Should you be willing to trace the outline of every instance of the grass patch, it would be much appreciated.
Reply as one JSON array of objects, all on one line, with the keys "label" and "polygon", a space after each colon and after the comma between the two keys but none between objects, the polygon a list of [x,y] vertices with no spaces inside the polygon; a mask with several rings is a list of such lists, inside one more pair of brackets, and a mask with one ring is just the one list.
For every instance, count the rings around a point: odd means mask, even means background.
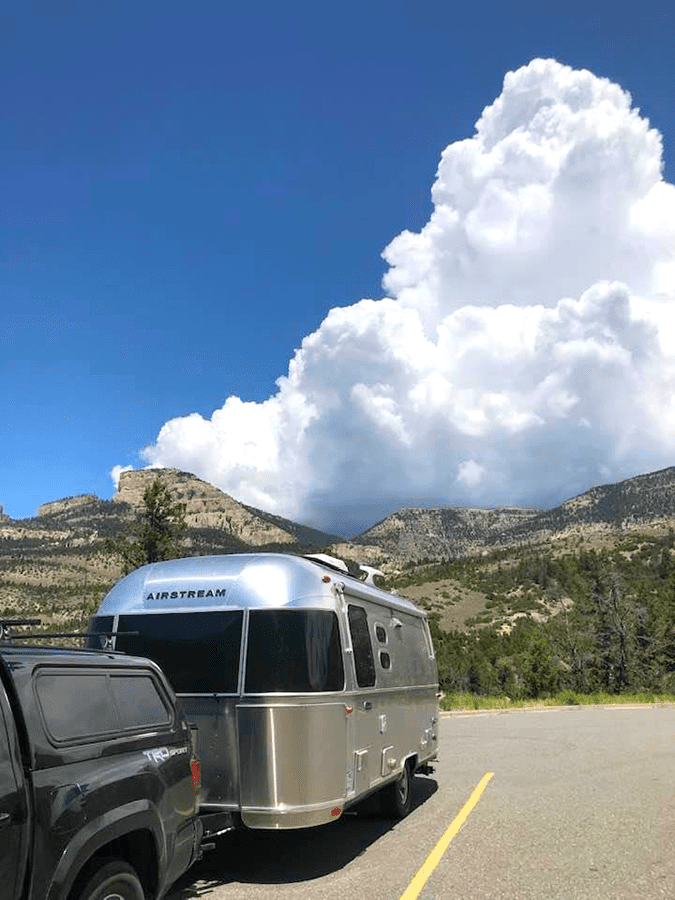
[{"label": "grass patch", "polygon": [[512,699],[503,696],[497,697],[475,695],[468,693],[455,693],[444,696],[441,701],[441,709],[453,711],[462,710],[484,710],[549,707],[577,705],[632,704],[644,704],[675,703],[675,694],[658,694],[645,692],[639,693],[613,694],[602,692],[590,694],[581,694],[568,689],[550,697],[537,699]]}]

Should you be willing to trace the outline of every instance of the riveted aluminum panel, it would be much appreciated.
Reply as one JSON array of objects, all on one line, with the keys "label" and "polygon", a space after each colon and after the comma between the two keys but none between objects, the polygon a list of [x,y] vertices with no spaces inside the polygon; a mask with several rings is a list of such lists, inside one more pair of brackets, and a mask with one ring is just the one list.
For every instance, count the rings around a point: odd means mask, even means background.
[{"label": "riveted aluminum panel", "polygon": [[247,822],[247,812],[272,813],[299,812],[333,805],[344,798],[347,764],[347,732],[345,703],[312,702],[282,704],[240,704],[237,711],[239,743],[240,791],[242,818]]},{"label": "riveted aluminum panel", "polygon": [[197,727],[197,750],[201,765],[202,778],[200,802],[202,807],[212,806],[228,809],[238,809],[239,800],[236,717],[236,698],[182,696],[181,701],[188,721]]}]

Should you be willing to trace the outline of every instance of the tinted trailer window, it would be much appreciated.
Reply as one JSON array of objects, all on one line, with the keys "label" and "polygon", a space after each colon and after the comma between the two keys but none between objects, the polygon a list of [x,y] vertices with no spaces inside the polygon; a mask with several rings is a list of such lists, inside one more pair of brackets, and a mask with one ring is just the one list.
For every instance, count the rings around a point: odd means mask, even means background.
[{"label": "tinted trailer window", "polygon": [[249,619],[245,688],[246,693],[305,693],[339,691],[344,688],[344,674],[337,616],[332,611],[292,610],[252,610]]},{"label": "tinted trailer window", "polygon": [[373,687],[376,682],[376,674],[372,646],[368,629],[368,622],[366,610],[361,607],[349,604],[348,609],[348,619],[353,649],[357,683],[359,687]]},{"label": "tinted trailer window", "polygon": [[[241,610],[124,615],[119,616],[116,649],[154,660],[163,670],[176,693],[189,694],[237,694],[243,614]],[[138,632],[138,635],[123,634],[123,632]]]}]

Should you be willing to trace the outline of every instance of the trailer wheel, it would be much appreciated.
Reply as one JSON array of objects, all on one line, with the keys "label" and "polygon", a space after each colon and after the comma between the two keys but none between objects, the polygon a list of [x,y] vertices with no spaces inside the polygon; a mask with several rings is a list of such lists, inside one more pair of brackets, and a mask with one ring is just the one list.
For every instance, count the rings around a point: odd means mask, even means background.
[{"label": "trailer wheel", "polygon": [[401,819],[408,815],[412,807],[412,769],[411,762],[406,762],[400,777],[395,781],[383,788],[380,794],[380,801],[382,810],[385,815],[392,818]]},{"label": "trailer wheel", "polygon": [[91,866],[84,876],[84,883],[81,889],[75,896],[74,900],[145,900],[145,895],[136,871],[126,862],[116,859],[100,860]]}]

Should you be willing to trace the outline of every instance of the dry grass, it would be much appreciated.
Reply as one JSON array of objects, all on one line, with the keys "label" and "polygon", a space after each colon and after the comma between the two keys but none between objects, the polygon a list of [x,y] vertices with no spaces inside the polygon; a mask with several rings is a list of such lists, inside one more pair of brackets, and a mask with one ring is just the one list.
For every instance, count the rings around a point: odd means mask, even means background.
[{"label": "dry grass", "polygon": [[669,704],[675,703],[675,694],[631,693],[615,695],[602,692],[591,694],[581,694],[568,690],[547,698],[537,699],[511,699],[507,697],[497,697],[481,696],[465,693],[445,694],[440,703],[442,711],[499,710],[525,708],[539,708],[582,705]]},{"label": "dry grass", "polygon": [[444,579],[401,588],[398,592],[401,597],[432,612],[440,612],[440,625],[445,630],[464,630],[465,619],[475,617],[485,612],[486,596],[483,592],[470,589],[455,579]]}]

